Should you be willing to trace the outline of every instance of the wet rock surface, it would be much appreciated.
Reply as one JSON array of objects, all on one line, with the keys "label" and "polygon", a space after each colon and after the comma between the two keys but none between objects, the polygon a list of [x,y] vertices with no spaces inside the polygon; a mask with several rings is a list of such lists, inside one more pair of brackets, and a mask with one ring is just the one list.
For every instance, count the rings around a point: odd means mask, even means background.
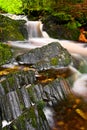
[{"label": "wet rock surface", "polygon": [[[75,110],[75,108],[73,108],[74,105],[67,102],[71,99],[78,102],[78,98],[74,100],[75,96],[72,94],[72,89],[71,89],[73,81],[73,80],[72,76],[75,71],[74,72],[70,69],[71,65],[74,65],[78,67],[81,66],[81,60],[73,60],[72,56],[69,54],[67,50],[62,47],[61,46],[58,42],[54,42],[40,48],[33,49],[20,55],[15,59],[14,57],[14,59],[19,65],[21,69],[14,71],[11,72],[6,75],[0,77],[0,129],[5,130],[50,130],[60,128],[61,121],[61,117],[57,117],[57,119],[56,118],[56,114],[50,116],[55,116],[51,118],[55,121],[55,123],[50,124],[50,121],[46,114],[44,110],[48,107],[54,109],[55,111],[56,106],[59,105],[58,110],[64,115],[65,110],[69,112],[67,108],[71,105],[73,109]],[[62,120],[62,124],[66,126],[66,120]],[[4,119],[8,124],[4,126],[3,123]],[[28,67],[29,68],[24,70],[22,69],[26,67]],[[64,102],[65,102],[64,106],[62,106],[63,101]],[[60,122],[57,123],[57,120],[58,118]],[[53,127],[56,122],[57,126]],[[61,108],[64,108],[64,113]],[[74,104],[78,107],[80,105]],[[75,118],[77,118],[77,115],[75,115]],[[74,98],[70,98],[73,96]],[[61,113],[60,116],[62,116]],[[49,116],[49,111],[48,114]],[[67,113],[66,116],[67,118]]]},{"label": "wet rock surface", "polygon": [[[6,77],[6,82],[5,80],[1,82],[0,86],[1,94],[0,92],[1,101],[0,99],[2,114],[2,118],[3,120],[12,121],[11,126],[8,126],[2,129],[10,130],[12,128],[15,130],[14,127],[14,125],[17,129],[18,130],[22,129],[22,127],[25,129],[27,129],[27,127],[31,128],[35,130],[39,130],[39,129],[38,125],[41,123],[40,129],[45,130],[50,127],[49,126],[49,125],[45,116],[43,112],[43,106],[44,108],[46,104],[50,104],[53,105],[67,98],[67,96],[70,92],[69,88],[66,88],[66,85],[63,85],[67,83],[64,79],[58,79],[58,78],[44,85],[38,82],[34,83],[35,79],[35,75],[28,75],[28,77],[26,78],[26,82],[21,78],[25,76],[23,75],[25,72],[22,72],[20,78],[18,78],[19,75],[21,73],[16,73],[16,77],[18,77],[14,80],[15,74],[11,75],[7,78]],[[27,80],[30,79],[31,79],[31,76],[34,80],[33,79],[33,83],[29,81],[29,83]],[[34,127],[33,124],[36,117],[36,124]],[[24,126],[22,123],[20,127],[19,125],[23,120]],[[41,116],[37,114],[41,112],[42,113]],[[40,112],[38,109],[38,103],[39,104]],[[34,111],[32,111],[33,107],[34,109]],[[28,73],[32,73],[33,72],[28,72]],[[12,83],[12,79],[13,77],[13,81]],[[34,117],[31,116],[35,115],[34,116]],[[24,117],[27,116],[27,118]],[[25,123],[26,121],[27,123],[27,124]],[[29,112],[29,117],[28,115]],[[44,115],[44,120],[43,118]],[[32,77],[34,76],[34,78]],[[21,82],[22,80],[22,84]],[[30,111],[31,110],[31,113]]]},{"label": "wet rock surface", "polygon": [[68,65],[71,64],[71,58],[70,54],[57,43],[52,43],[48,45],[41,48],[34,49],[29,51],[29,53],[26,53],[17,57],[17,61],[19,62],[23,62],[23,64],[26,64],[33,67],[31,68],[35,68],[27,71],[21,70],[17,72],[11,73],[4,77],[4,79],[0,84],[0,97],[1,115],[0,113],[1,119],[1,124],[3,119],[4,120],[5,120],[12,123],[2,128],[4,130],[21,130],[21,129],[25,130],[29,129],[30,130],[49,130],[51,129],[49,125],[48,121],[43,111],[43,108],[47,105],[54,105],[66,99],[70,91],[69,85],[63,75],[64,74],[69,71],[68,70]]},{"label": "wet rock surface", "polygon": [[52,43],[51,43],[47,45],[40,48],[38,48],[31,50],[28,52],[24,54],[17,57],[16,59],[18,63],[22,64],[26,64],[31,65],[36,69],[39,71],[43,70],[47,70],[53,68],[57,69],[61,67],[65,67],[69,65],[71,63],[71,59],[72,59],[70,54],[68,53],[66,49],[64,49],[58,42],[54,42]]}]

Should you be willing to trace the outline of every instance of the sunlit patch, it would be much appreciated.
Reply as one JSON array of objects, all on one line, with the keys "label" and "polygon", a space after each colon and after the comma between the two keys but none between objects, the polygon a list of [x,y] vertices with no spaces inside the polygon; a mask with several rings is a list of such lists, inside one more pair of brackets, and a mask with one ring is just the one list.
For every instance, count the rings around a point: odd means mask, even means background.
[{"label": "sunlit patch", "polygon": [[21,70],[22,70],[26,71],[31,70],[35,71],[35,69],[24,66],[15,66],[11,67],[5,67],[7,68],[3,67],[5,68],[2,67],[0,71],[0,76],[7,75],[10,73],[15,72]]},{"label": "sunlit patch", "polygon": [[76,110],[75,110],[78,115],[80,115],[80,117],[81,117],[86,120],[87,120],[87,113],[84,113],[82,110],[77,108]]}]

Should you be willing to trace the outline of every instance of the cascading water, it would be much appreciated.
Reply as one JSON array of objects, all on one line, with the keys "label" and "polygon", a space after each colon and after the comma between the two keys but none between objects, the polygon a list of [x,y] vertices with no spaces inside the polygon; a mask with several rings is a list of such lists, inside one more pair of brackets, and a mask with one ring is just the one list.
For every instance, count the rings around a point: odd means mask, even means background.
[{"label": "cascading water", "polygon": [[[20,48],[20,51],[24,49],[24,51],[22,51],[22,53],[27,50],[32,49],[39,47],[41,47],[48,44],[52,42],[59,42],[59,44],[69,51],[70,54],[78,58],[78,57],[82,57],[86,59],[87,53],[87,48],[84,47],[84,42],[83,44],[81,43],[75,43],[75,41],[63,40],[56,39],[49,37],[50,36],[46,33],[48,32],[43,31],[43,25],[41,21],[29,21],[25,19],[26,20],[26,24],[25,24],[28,34],[28,39],[24,41],[10,41],[10,45],[13,47],[14,47],[18,48],[18,52]],[[15,17],[17,16],[13,17],[11,16],[12,18],[19,19],[19,17]],[[26,18],[27,17],[22,17],[22,19]],[[77,76],[76,80],[78,78]],[[20,18],[21,20],[21,17]],[[83,75],[84,77],[84,74]]]},{"label": "cascading water", "polygon": [[28,34],[28,39],[30,38],[34,38],[41,37],[39,38],[43,37],[42,33],[42,29],[40,25],[41,25],[41,22],[39,21],[27,21],[26,26]]},{"label": "cascading water", "polygon": [[[52,42],[59,42],[59,44],[60,44],[69,51],[69,53],[73,54],[71,55],[78,54],[78,56],[85,56],[86,58],[87,54],[87,49],[83,47],[83,45],[79,43],[79,44],[74,43],[76,42],[66,40],[62,40],[50,38],[48,34],[44,31],[43,30],[43,23],[42,25],[41,21],[28,21],[27,19],[26,24],[26,26],[28,34],[28,39],[24,41],[14,41],[16,42],[10,41],[10,45],[13,47],[17,47],[19,52],[19,47],[21,51],[21,49],[24,49],[24,51],[35,48],[40,47],[41,47]],[[53,116],[53,111],[50,110],[52,109],[46,108],[44,111],[47,117],[49,124],[50,122],[53,127],[54,123],[52,118],[54,117]],[[78,94],[79,92],[79,88],[78,90],[76,89],[75,88],[77,84],[79,87],[83,87],[81,86],[76,83],[76,85],[74,84],[73,94],[74,93]],[[19,114],[20,116],[21,112],[20,111],[20,107],[19,109],[18,105],[16,101],[16,105],[18,109],[18,111],[17,111],[16,109],[14,114],[16,113],[17,115]],[[30,105],[27,101],[25,101],[26,104],[25,103],[26,107]],[[81,88],[81,91],[83,91],[83,93],[81,93],[84,99],[84,89],[82,90]],[[11,105],[12,106],[14,106],[15,99],[14,99]],[[26,98],[24,94],[24,101],[25,100],[27,99],[27,96]],[[84,79],[81,79],[81,82],[85,82],[84,81]],[[13,98],[15,94],[13,92],[12,94]],[[79,75],[84,77],[84,74],[82,75],[83,74]],[[77,80],[79,76],[77,76],[78,77],[74,80]],[[22,88],[23,94],[24,92],[24,91]],[[85,86],[86,87],[86,84],[84,84]],[[84,85],[82,83],[80,84]],[[78,93],[75,92],[78,91]],[[19,111],[20,113],[17,113]],[[77,75],[77,71],[76,74]],[[85,77],[86,79],[86,76]],[[86,89],[85,90],[87,91]]]},{"label": "cascading water", "polygon": [[30,21],[26,20],[26,24],[25,24],[28,34],[28,38],[24,41],[13,41],[15,42],[11,41],[8,41],[8,45],[9,44],[14,47],[22,48],[31,49],[39,47],[41,47],[48,44],[52,42],[60,42],[58,43],[70,52],[68,53],[75,54],[81,55],[86,57],[87,55],[87,48],[85,47],[84,46],[84,42],[83,44],[81,43],[77,43],[74,41],[66,40],[62,40],[56,39],[49,37],[50,36],[46,33],[48,32],[43,31],[43,25],[41,21]]},{"label": "cascading water", "polygon": [[[84,58],[85,57],[86,59],[87,53],[87,48],[84,48],[84,42],[83,44],[79,43],[75,43],[74,41],[64,40],[62,40],[50,38],[48,34],[44,31],[43,30],[43,23],[42,25],[41,21],[35,21],[37,22],[32,21],[28,21],[26,25],[27,25],[27,29],[29,30],[28,33],[30,37],[29,38],[30,43],[37,46],[38,47],[40,47],[54,41],[57,42],[58,42],[71,53],[71,55],[76,57],[78,58],[82,57],[80,58]],[[73,86],[73,93],[77,94],[75,95],[79,95],[81,96],[86,100],[85,92],[86,93],[87,93],[86,83],[87,77],[86,79],[86,74],[82,74],[80,73],[73,68],[73,71],[72,68],[70,69],[74,72],[74,78],[75,82]],[[79,83],[83,84],[83,88],[82,89],[80,84],[79,86]],[[76,87],[77,83],[78,81],[78,91]],[[32,30],[33,28],[33,32]],[[79,75],[77,74],[79,73]],[[84,90],[85,88],[85,91]]]}]

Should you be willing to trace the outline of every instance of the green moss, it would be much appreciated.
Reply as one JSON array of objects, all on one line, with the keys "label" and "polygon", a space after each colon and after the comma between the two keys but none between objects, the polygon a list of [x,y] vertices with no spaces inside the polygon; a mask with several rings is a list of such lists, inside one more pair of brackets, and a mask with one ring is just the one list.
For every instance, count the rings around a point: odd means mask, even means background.
[{"label": "green moss", "polygon": [[15,130],[19,130],[18,129],[16,125],[13,125],[13,129]]},{"label": "green moss", "polygon": [[[20,122],[20,129],[24,130],[27,128],[25,128],[26,126],[25,121],[28,121],[31,126],[35,128],[37,128],[37,119],[35,111],[36,108],[33,106],[31,107],[18,118],[18,121],[15,122],[17,127],[18,128],[19,126],[18,125]],[[18,130],[19,130],[19,129],[18,129]]]},{"label": "green moss", "polygon": [[42,100],[41,100],[37,102],[37,107],[39,116],[43,119],[46,120],[46,118],[44,114],[43,109],[45,106],[45,102]]},{"label": "green moss", "polygon": [[[15,120],[14,120],[10,126],[11,129],[14,130],[26,130],[27,129],[26,122],[29,123],[29,124],[33,130],[35,127],[35,130],[39,128],[43,128],[42,120],[45,121],[46,119],[46,118],[42,109],[38,107],[38,109],[36,106],[32,106],[28,109],[20,116]],[[8,129],[3,129],[6,130]]]},{"label": "green moss", "polygon": [[72,57],[71,56],[67,54],[65,57],[65,65],[69,65],[71,63],[72,59]]},{"label": "green moss", "polygon": [[31,119],[31,123],[34,128],[37,128],[37,118],[35,112],[35,108],[33,107],[32,106],[29,110],[29,118]]},{"label": "green moss", "polygon": [[6,41],[4,42],[8,41],[12,40],[10,41],[18,40],[22,40],[26,39],[27,35],[26,37],[27,34],[27,31],[24,27],[24,25],[26,21],[24,20],[14,20],[9,18],[2,15],[0,15],[0,41]]},{"label": "green moss", "polygon": [[31,87],[27,88],[29,94],[30,100],[34,103],[36,103],[36,100],[34,90],[34,85],[31,85]]},{"label": "green moss", "polygon": [[37,102],[37,105],[38,109],[43,109],[45,106],[45,102],[42,100],[41,100]]},{"label": "green moss", "polygon": [[78,67],[79,71],[82,73],[87,73],[87,64],[82,62],[81,62]]},{"label": "green moss", "polygon": [[13,76],[8,79],[9,85],[10,86],[12,86],[12,88],[15,84],[15,80]]},{"label": "green moss", "polygon": [[23,115],[19,117],[19,121],[20,119],[19,123],[20,121],[23,125],[24,127],[25,120],[29,121],[30,125],[34,128],[35,128],[39,127],[36,125],[38,125],[37,120],[36,107],[35,106],[31,106]]},{"label": "green moss", "polygon": [[58,61],[59,63],[58,58],[54,57],[56,58],[52,58],[51,61],[51,65],[58,65]]},{"label": "green moss", "polygon": [[12,58],[12,53],[11,49],[8,45],[0,43],[0,65],[1,65],[5,63],[11,58]]}]

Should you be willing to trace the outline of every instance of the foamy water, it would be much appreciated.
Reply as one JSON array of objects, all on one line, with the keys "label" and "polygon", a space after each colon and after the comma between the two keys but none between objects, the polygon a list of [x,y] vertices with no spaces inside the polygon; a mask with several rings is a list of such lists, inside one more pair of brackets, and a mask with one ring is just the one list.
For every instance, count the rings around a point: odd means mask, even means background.
[{"label": "foamy water", "polygon": [[54,126],[54,119],[53,121],[54,112],[53,108],[47,107],[45,107],[44,110],[43,110],[48,122],[51,128],[52,127]]},{"label": "foamy water", "polygon": [[[21,48],[31,49],[35,49],[35,48],[44,46],[52,42],[58,42],[58,44],[59,44],[64,48],[72,55],[77,57],[77,58],[81,57],[81,56],[86,58],[87,56],[87,48],[83,46],[87,44],[85,43],[81,43],[69,40],[62,40],[56,39],[49,37],[50,36],[46,33],[48,32],[43,31],[43,25],[41,21],[27,21],[26,23],[26,27],[28,32],[28,36],[31,36],[27,38],[29,39],[25,41],[10,41],[9,44],[14,47]],[[77,73],[79,72],[77,72],[74,70],[72,71],[76,74],[74,75],[75,79],[75,83],[73,87],[73,91],[76,95],[77,92],[82,96],[84,97],[84,95],[87,95],[86,80],[85,81],[86,77],[87,76],[83,75],[81,76],[84,78],[80,78],[80,79],[78,78],[82,75]],[[81,87],[82,86],[84,87]]]},{"label": "foamy water", "polygon": [[11,124],[12,122],[13,121],[8,122],[5,120],[3,120],[2,123],[2,128]]},{"label": "foamy water", "polygon": [[87,54],[87,48],[84,47],[84,42],[83,44],[79,43],[74,43],[76,42],[66,40],[62,40],[50,38],[30,38],[29,41],[10,41],[7,43],[11,46],[19,48],[34,49],[38,47],[41,47],[46,45],[52,42],[58,42],[63,48],[67,49],[68,52],[73,55],[74,54],[78,54],[82,56],[85,56],[86,58]]},{"label": "foamy water", "polygon": [[72,92],[78,96],[82,97],[86,102],[87,100],[87,74],[83,74],[79,77],[78,78],[74,83],[72,88]]},{"label": "foamy water", "polygon": [[[28,37],[26,41],[11,41],[7,42],[10,43],[8,44],[14,47],[22,48],[33,49],[39,47],[41,47],[48,44],[52,42],[59,42],[57,43],[61,44],[61,46],[68,50],[69,53],[72,54],[78,54],[83,56],[87,56],[87,48],[84,48],[84,43],[78,43],[74,41],[66,40],[61,40],[52,38],[48,35],[46,31],[43,30],[43,25],[41,21],[29,21],[27,19],[25,25],[28,33]],[[22,17],[15,16],[16,18],[14,19],[21,18],[19,19],[26,18],[24,17],[20,16]]]},{"label": "foamy water", "polygon": [[[30,32],[36,36],[40,36],[42,32],[42,37],[32,37],[31,35],[31,39],[29,36],[28,40],[22,41],[8,41],[8,44],[13,47],[23,49],[34,49],[38,47],[41,47],[48,44],[52,42],[57,42],[63,47],[72,55],[85,56],[86,58],[87,54],[87,48],[84,48],[84,43],[78,43],[74,41],[66,40],[62,40],[56,39],[49,37],[49,35],[44,31],[42,30],[43,26],[41,22],[35,22],[39,24],[37,24],[37,28],[35,29],[36,26],[34,24],[33,30],[34,32],[29,31],[30,34]],[[73,68],[69,68],[76,74],[74,75],[75,81],[72,87],[72,91],[75,95],[80,96],[85,100],[87,100],[87,74],[82,74],[78,72],[77,71],[77,70]],[[51,108],[47,107],[45,109],[44,107],[44,112],[49,123],[52,128],[54,125],[53,116],[54,112]],[[10,124],[12,122],[7,122],[5,119],[2,123],[2,127],[6,127],[5,126]],[[14,15],[9,15],[9,17],[16,20],[20,19],[19,15],[18,17]],[[29,23],[29,22],[26,17],[22,16],[24,17],[21,17],[21,19],[25,19],[27,22],[26,26],[30,26]],[[39,28],[39,31],[35,30]],[[35,33],[39,33],[38,35]],[[30,22],[31,24],[33,23],[31,22]],[[28,30],[30,29],[29,27]],[[14,66],[9,66],[12,67]]]}]

